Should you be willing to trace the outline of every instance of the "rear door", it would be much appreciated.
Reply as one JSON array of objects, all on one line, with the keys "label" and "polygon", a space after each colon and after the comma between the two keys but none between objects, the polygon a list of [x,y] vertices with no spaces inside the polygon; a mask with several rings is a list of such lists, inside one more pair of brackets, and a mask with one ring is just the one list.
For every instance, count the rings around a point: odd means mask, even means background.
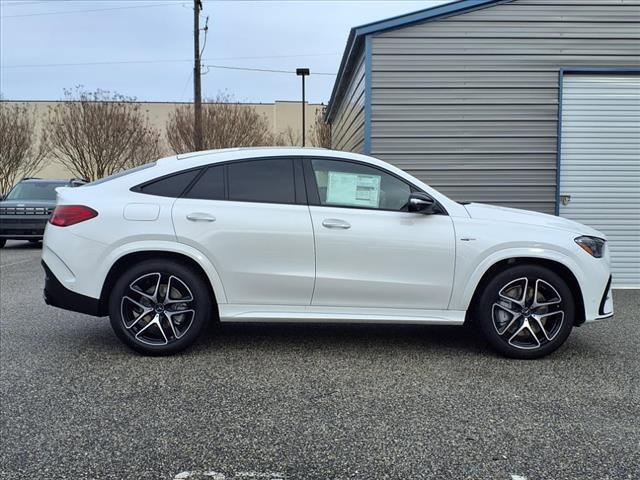
[{"label": "rear door", "polygon": [[220,275],[228,302],[232,304],[309,306],[313,290],[315,267],[313,234],[302,174],[300,159],[279,157],[237,161],[209,166],[185,194],[174,203],[172,215],[178,241],[191,245],[206,254]]}]

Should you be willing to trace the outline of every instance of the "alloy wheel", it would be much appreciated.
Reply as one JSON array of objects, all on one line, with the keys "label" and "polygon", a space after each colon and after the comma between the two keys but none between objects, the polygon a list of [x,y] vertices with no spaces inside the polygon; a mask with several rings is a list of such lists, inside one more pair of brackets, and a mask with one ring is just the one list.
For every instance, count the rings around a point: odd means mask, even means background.
[{"label": "alloy wheel", "polygon": [[549,283],[539,278],[521,277],[506,284],[499,290],[498,297],[492,308],[492,317],[493,325],[500,338],[511,346],[519,349],[528,350],[540,348],[552,341],[560,331],[565,317],[562,298],[556,289]]},{"label": "alloy wheel", "polygon": [[177,276],[158,272],[146,274],[138,278],[131,283],[121,301],[121,318],[125,329],[131,333],[135,340],[148,345],[160,346],[172,343],[183,337],[193,323],[196,311],[194,307],[194,297],[187,284]]}]

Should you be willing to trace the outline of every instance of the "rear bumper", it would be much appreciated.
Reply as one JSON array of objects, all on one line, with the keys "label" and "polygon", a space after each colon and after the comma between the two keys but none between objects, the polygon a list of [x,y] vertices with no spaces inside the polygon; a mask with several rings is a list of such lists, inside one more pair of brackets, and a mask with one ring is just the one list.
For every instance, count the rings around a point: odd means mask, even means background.
[{"label": "rear bumper", "polygon": [[62,285],[62,283],[58,280],[44,261],[41,262],[45,272],[45,276],[44,299],[46,304],[52,306],[67,310],[100,317],[105,315],[101,308],[100,300],[73,292]]}]

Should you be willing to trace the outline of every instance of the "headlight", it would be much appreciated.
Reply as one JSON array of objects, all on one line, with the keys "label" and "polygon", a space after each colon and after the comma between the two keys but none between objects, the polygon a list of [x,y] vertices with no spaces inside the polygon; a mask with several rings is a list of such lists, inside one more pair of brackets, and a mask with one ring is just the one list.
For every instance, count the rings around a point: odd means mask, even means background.
[{"label": "headlight", "polygon": [[580,236],[582,237],[575,238],[575,242],[585,251],[595,258],[602,258],[606,241],[603,239],[596,237],[584,236]]}]

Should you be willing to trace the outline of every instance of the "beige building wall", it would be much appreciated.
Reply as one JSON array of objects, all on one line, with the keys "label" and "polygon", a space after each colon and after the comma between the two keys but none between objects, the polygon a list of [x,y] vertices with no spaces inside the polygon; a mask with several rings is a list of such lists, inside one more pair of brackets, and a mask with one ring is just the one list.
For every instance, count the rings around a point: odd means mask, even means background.
[{"label": "beige building wall", "polygon": [[[291,137],[296,145],[301,145],[302,120],[301,103],[294,101],[277,101],[273,103],[242,104],[254,109],[266,118],[273,134],[286,136],[287,140]],[[164,151],[165,156],[173,154],[166,141],[166,126],[169,116],[174,109],[185,103],[153,102],[141,102],[144,110],[148,113],[151,124],[161,132]],[[44,178],[70,178],[73,174],[53,159],[46,159],[41,170],[35,175]],[[38,131],[38,138],[47,116],[49,107],[59,103],[54,101],[29,101],[25,102],[6,102],[26,104],[34,108],[36,117],[36,127]],[[320,104],[312,104],[306,103],[305,108],[307,139],[308,145],[317,112],[321,111],[324,106]]]}]

